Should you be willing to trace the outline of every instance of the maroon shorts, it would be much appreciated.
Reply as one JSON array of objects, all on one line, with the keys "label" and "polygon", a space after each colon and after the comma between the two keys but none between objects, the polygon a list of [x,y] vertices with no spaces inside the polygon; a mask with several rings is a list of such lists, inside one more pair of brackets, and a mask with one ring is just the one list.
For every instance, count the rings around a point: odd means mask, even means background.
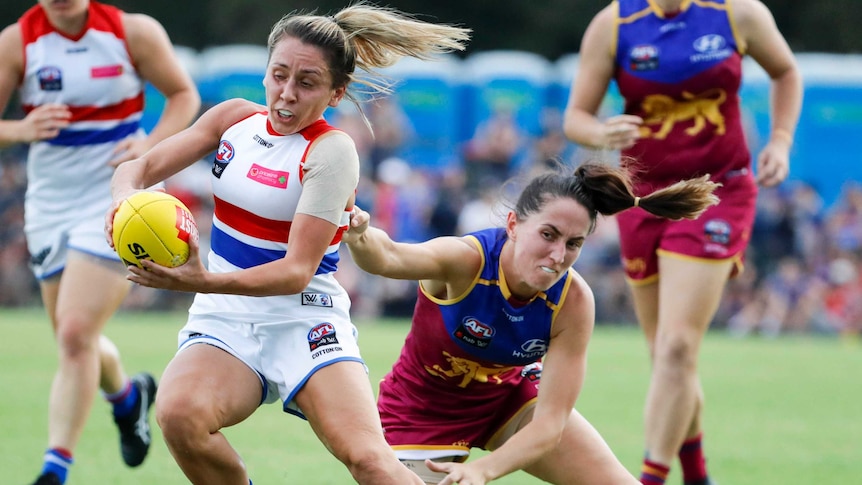
[{"label": "maroon shorts", "polygon": [[719,204],[711,207],[696,220],[671,221],[657,217],[640,208],[635,208],[621,212],[616,217],[619,227],[622,263],[627,276],[630,280],[646,283],[658,277],[658,253],[664,252],[691,258],[712,261],[735,260],[733,275],[741,271],[744,254],[750,237],[755,215],[757,187],[750,170],[723,177],[717,181],[724,184],[715,191],[720,200]]},{"label": "maroon shorts", "polygon": [[539,381],[538,375],[526,375],[515,386],[509,385],[505,393],[496,392],[492,395],[485,395],[460,388],[431,390],[425,387],[404,386],[390,374],[381,382],[378,404],[386,440],[394,450],[445,450],[467,452],[474,447],[485,449],[487,444],[498,432],[503,430],[512,418],[537,398]]}]

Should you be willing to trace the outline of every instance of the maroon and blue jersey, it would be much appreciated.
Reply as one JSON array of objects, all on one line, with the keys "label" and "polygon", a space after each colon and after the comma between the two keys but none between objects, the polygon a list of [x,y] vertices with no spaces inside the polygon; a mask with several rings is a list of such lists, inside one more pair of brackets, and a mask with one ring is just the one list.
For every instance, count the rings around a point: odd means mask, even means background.
[{"label": "maroon and blue jersey", "polygon": [[381,383],[378,404],[387,440],[395,449],[431,446],[466,448],[483,445],[496,430],[525,405],[536,397],[540,366],[533,365],[545,355],[550,341],[552,326],[573,280],[571,270],[549,289],[536,295],[531,301],[513,305],[500,264],[500,254],[507,237],[504,228],[482,230],[467,236],[482,253],[483,263],[471,286],[461,295],[445,300],[429,294],[420,286],[411,328],[399,358]]},{"label": "maroon and blue jersey", "polygon": [[646,121],[641,129],[641,140],[622,154],[629,157],[629,166],[636,172],[641,190],[652,190],[680,180],[707,174],[719,182],[726,174],[750,173],[750,154],[745,141],[740,112],[739,88],[741,83],[743,46],[739,44],[732,19],[730,2],[726,0],[684,0],[678,13],[664,13],[652,0],[617,0],[618,11],[615,78],[625,103],[625,113],[642,117]]}]

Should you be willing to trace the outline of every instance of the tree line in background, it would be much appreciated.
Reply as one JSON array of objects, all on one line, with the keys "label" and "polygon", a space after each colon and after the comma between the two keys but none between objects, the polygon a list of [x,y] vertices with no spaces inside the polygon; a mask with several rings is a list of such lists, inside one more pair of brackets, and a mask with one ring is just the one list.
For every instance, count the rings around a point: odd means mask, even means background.
[{"label": "tree line in background", "polygon": [[[506,49],[534,52],[552,60],[578,50],[581,37],[593,15],[608,4],[608,0],[388,0],[375,3],[418,14],[422,20],[462,25],[474,29],[474,38],[466,52]],[[131,12],[141,12],[154,16],[162,22],[175,44],[201,49],[209,46],[242,43],[264,45],[271,26],[281,15],[297,10],[331,13],[349,4],[350,0],[147,0],[102,0]],[[860,0],[763,0],[775,16],[777,24],[796,52],[811,52],[862,53],[862,39],[857,30],[862,23]],[[34,0],[4,0],[0,5],[0,19],[4,26],[14,22],[26,9],[35,4]]]}]

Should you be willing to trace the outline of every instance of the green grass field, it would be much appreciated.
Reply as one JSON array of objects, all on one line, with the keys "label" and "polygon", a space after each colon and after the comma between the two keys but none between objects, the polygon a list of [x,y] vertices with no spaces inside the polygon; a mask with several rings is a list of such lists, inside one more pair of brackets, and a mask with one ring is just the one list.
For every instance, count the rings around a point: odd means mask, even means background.
[{"label": "green grass field", "polygon": [[[862,346],[832,339],[796,338],[733,340],[720,333],[710,333],[704,345],[701,366],[707,401],[705,445],[711,472],[724,485],[768,484],[819,485],[862,483]],[[0,310],[0,332],[7,336],[0,341],[0,469],[3,483],[24,484],[36,477],[46,442],[47,395],[56,363],[55,345],[43,310]],[[591,345],[588,378],[577,407],[594,424],[630,471],[638,472],[642,451],[642,404],[647,384],[647,359],[642,338],[635,328],[599,326]],[[325,451],[304,421],[281,412],[278,405],[263,406],[251,419],[225,432],[248,464],[252,479],[259,485],[284,484],[316,485],[353,483],[345,469]],[[101,401],[96,404],[76,454],[69,484],[147,484],[170,485],[187,483],[168,452],[156,427],[151,455],[140,469],[129,470],[122,464],[108,405]],[[186,319],[183,313],[120,313],[108,326],[106,332],[120,347],[129,373],[145,368],[158,375],[174,353],[177,331]],[[402,320],[360,324],[360,343],[374,382],[387,371],[398,352],[407,327]],[[511,485],[529,485],[541,482],[521,472],[494,482]],[[667,483],[681,483],[677,465]]]}]

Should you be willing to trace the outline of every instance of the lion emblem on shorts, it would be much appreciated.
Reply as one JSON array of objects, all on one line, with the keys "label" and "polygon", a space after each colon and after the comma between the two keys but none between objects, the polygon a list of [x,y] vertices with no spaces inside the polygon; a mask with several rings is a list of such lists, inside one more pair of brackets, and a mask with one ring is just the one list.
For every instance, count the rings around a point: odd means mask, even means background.
[{"label": "lion emblem on shorts", "polygon": [[702,131],[706,126],[706,120],[715,126],[715,134],[722,136],[725,132],[725,120],[719,109],[720,105],[724,103],[727,97],[723,89],[714,88],[697,95],[687,92],[682,93],[684,100],[678,101],[669,96],[658,94],[646,96],[641,105],[644,115],[644,125],[660,125],[658,131],[653,132],[649,126],[642,127],[640,135],[645,138],[665,139],[676,123],[693,120],[694,125],[684,130],[687,135],[693,136]]}]

